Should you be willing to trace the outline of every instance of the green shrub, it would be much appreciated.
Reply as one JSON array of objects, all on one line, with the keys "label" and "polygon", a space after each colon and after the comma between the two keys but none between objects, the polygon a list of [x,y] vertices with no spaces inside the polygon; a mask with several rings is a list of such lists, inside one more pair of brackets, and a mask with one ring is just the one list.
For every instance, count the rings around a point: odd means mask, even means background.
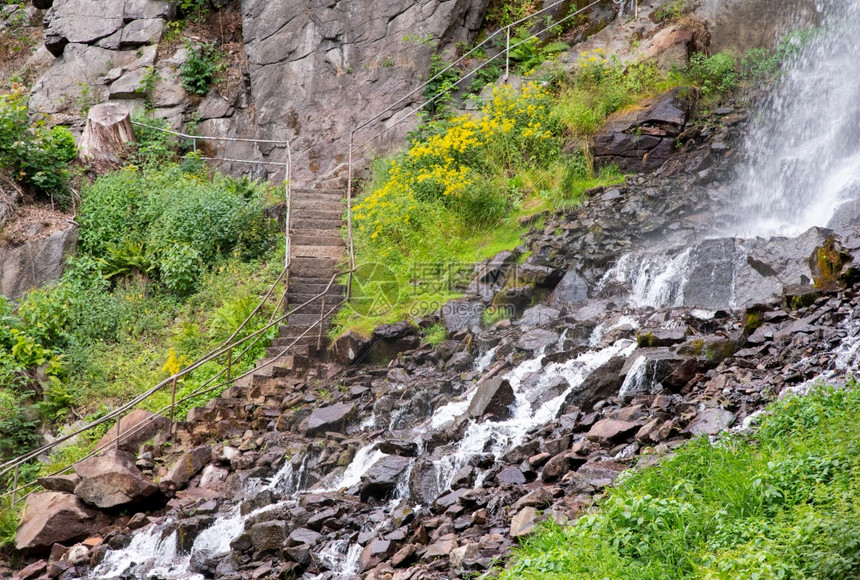
[{"label": "green shrub", "polygon": [[199,275],[200,268],[213,264],[218,258],[235,252],[244,259],[253,259],[271,250],[274,228],[264,214],[263,187],[251,181],[217,177],[207,184],[199,176],[186,174],[177,165],[161,170],[125,169],[102,177],[84,191],[78,219],[81,224],[80,247],[84,253],[99,260],[104,276],[111,277],[137,273],[163,280],[169,289],[185,295],[196,287],[196,282],[186,279],[190,275]]},{"label": "green shrub", "polygon": [[190,246],[182,244],[174,244],[172,247],[161,253],[160,271],[162,280],[167,288],[178,295],[182,296],[192,293],[197,287],[201,270],[201,257],[199,252]]},{"label": "green shrub", "polygon": [[688,73],[692,79],[700,85],[704,96],[717,96],[725,93],[737,87],[739,80],[735,58],[726,52],[721,52],[708,58],[703,53],[696,53],[691,57]]},{"label": "green shrub", "polygon": [[[427,104],[426,109],[428,113],[432,115],[449,108],[452,102],[453,93],[456,89],[456,83],[460,80],[461,72],[455,67],[443,72],[449,65],[440,55],[434,54],[431,58],[431,65],[428,74],[428,81],[423,91],[424,98],[428,101],[433,100]],[[438,78],[434,79],[438,74]]]},{"label": "green shrub", "polygon": [[147,126],[137,124],[133,126],[136,141],[135,150],[131,160],[136,164],[146,167],[156,167],[161,166],[175,159],[179,149],[179,142],[176,137],[159,129],[170,130],[170,125],[166,120],[153,118],[147,115],[134,113],[132,120]]},{"label": "green shrub", "polygon": [[207,94],[211,86],[225,66],[218,61],[223,57],[214,42],[204,43],[198,43],[186,42],[186,49],[188,54],[186,62],[181,65],[180,72],[183,88],[188,91],[201,96]]},{"label": "green shrub", "polygon": [[74,141],[67,129],[59,128],[49,131],[39,124],[30,125],[27,98],[23,87],[16,86],[10,92],[0,95],[0,167],[11,171],[14,177],[33,188],[38,192],[50,196],[63,205],[70,200],[69,173],[68,162],[75,157]]}]

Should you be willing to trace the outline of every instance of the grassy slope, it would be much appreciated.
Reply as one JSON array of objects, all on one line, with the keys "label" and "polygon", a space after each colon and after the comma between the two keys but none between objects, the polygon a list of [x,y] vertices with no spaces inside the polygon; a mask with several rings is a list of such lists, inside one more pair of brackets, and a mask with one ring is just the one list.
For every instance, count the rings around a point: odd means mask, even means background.
[{"label": "grassy slope", "polygon": [[684,449],[657,465],[631,474],[599,500],[596,508],[569,527],[548,524],[524,543],[500,578],[507,580],[517,578],[621,579],[860,578],[860,391],[853,387],[846,390],[818,389],[807,397],[790,397],[771,406],[753,434],[726,436],[713,446],[704,438],[689,443]]}]

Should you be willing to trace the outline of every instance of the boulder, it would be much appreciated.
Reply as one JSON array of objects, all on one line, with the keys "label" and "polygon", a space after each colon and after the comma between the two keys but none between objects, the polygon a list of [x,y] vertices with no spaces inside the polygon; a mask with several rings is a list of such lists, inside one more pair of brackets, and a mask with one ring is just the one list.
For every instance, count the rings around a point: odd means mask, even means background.
[{"label": "boulder", "polygon": [[429,545],[422,557],[422,559],[429,560],[441,557],[448,557],[458,546],[456,534],[446,534],[438,539],[437,541]]},{"label": "boulder", "polygon": [[44,237],[31,240],[15,247],[8,247],[0,241],[0,294],[14,300],[20,298],[29,290],[60,278],[64,270],[66,258],[74,253],[78,237],[78,228],[73,225]]},{"label": "boulder", "polygon": [[449,336],[454,335],[462,331],[474,332],[478,332],[482,326],[484,307],[480,301],[460,300],[452,300],[443,306],[441,310],[442,321]]},{"label": "boulder", "polygon": [[107,521],[107,517],[99,511],[88,507],[75,495],[57,492],[44,492],[30,496],[25,506],[23,518],[16,535],[15,544],[16,549],[29,553],[46,551],[56,544],[70,544],[95,534]]},{"label": "boulder", "polygon": [[626,360],[622,357],[614,357],[607,362],[591,372],[578,388],[574,389],[567,397],[562,407],[575,406],[585,411],[590,411],[597,402],[617,394],[623,382],[622,370]]},{"label": "boulder", "polygon": [[736,417],[734,413],[725,409],[719,408],[708,408],[701,412],[690,424],[687,429],[693,436],[702,435],[714,435],[727,429],[734,421]]},{"label": "boulder", "polygon": [[176,462],[160,482],[159,486],[164,494],[171,495],[186,486],[189,481],[201,470],[212,461],[212,451],[210,447],[205,445],[190,450],[184,453]]},{"label": "boulder", "polygon": [[601,166],[614,164],[624,171],[650,171],[658,168],[674,154],[676,137],[682,132],[697,99],[697,89],[689,87],[677,87],[648,101],[633,109],[625,109],[612,115],[593,138],[593,150],[596,163]]},{"label": "boulder", "polygon": [[75,473],[82,479],[75,488],[75,495],[88,504],[103,509],[129,505],[138,503],[152,496],[158,491],[158,487],[141,473],[134,464],[136,458],[127,452],[112,450],[103,455],[87,459],[75,465]]},{"label": "boulder", "polygon": [[65,475],[42,477],[37,478],[37,483],[43,487],[47,491],[53,491],[67,493],[74,493],[75,488],[80,482],[81,478],[77,475],[72,474],[68,475]]},{"label": "boulder", "polygon": [[383,364],[397,357],[400,353],[417,348],[420,344],[417,328],[408,322],[403,322],[381,325],[374,329],[371,339],[371,344],[366,357],[368,362],[375,364]]},{"label": "boulder", "polygon": [[549,324],[558,319],[561,313],[560,310],[543,305],[537,305],[525,311],[520,320],[520,328],[525,330]]},{"label": "boulder", "polygon": [[598,442],[602,444],[608,444],[624,440],[628,435],[632,435],[641,427],[641,423],[630,421],[624,421],[613,419],[602,419],[593,425],[586,436],[588,440]]},{"label": "boulder", "polygon": [[588,301],[588,286],[584,279],[574,270],[571,270],[566,273],[550,295],[549,302],[550,306],[558,308],[569,308],[586,304]]},{"label": "boulder", "polygon": [[374,463],[362,478],[360,495],[363,502],[372,497],[379,499],[383,498],[395,488],[402,474],[406,472],[412,462],[411,458],[394,455],[390,455],[381,458]]},{"label": "boulder", "polygon": [[308,438],[328,432],[344,432],[348,419],[352,414],[354,410],[353,404],[337,403],[337,404],[325,407],[315,409],[311,415],[300,424],[299,430],[303,432]]},{"label": "boulder", "polygon": [[523,507],[512,519],[509,533],[512,538],[517,538],[528,535],[533,531],[538,521],[538,511],[533,507]]},{"label": "boulder", "polygon": [[45,16],[45,45],[56,56],[63,54],[63,48],[70,43],[91,44],[116,32],[123,26],[124,10],[125,1],[119,0],[108,2],[98,0],[55,0],[52,7]]},{"label": "boulder", "polygon": [[286,522],[276,520],[254,524],[249,531],[251,541],[255,550],[262,552],[276,550],[283,548],[286,540]]},{"label": "boulder", "polygon": [[508,419],[511,415],[511,406],[515,400],[514,390],[508,381],[500,377],[493,377],[479,385],[470,403],[467,413],[469,417],[501,421]]},{"label": "boulder", "polygon": [[370,346],[371,342],[370,338],[362,335],[353,330],[348,330],[337,338],[334,342],[332,348],[338,361],[342,364],[351,365],[359,361],[363,358]]},{"label": "boulder", "polygon": [[668,348],[658,347],[660,348],[639,348],[626,362],[620,373],[624,379],[618,391],[619,398],[626,400],[639,395],[654,394],[662,390],[665,381],[668,385],[667,379],[675,370],[688,360]]},{"label": "boulder", "polygon": [[[169,420],[164,417],[142,409],[135,409],[122,418],[119,423],[120,431],[119,448],[130,453],[137,453],[141,444],[153,438],[160,432],[169,427]],[[117,430],[116,424],[99,440],[97,447],[105,447],[115,442]]]},{"label": "boulder", "polygon": [[370,569],[376,566],[385,559],[392,555],[395,547],[393,543],[389,541],[380,539],[372,539],[365,547],[361,553],[359,560],[359,571],[362,572]]},{"label": "boulder", "polygon": [[559,335],[553,331],[540,328],[534,328],[523,334],[517,341],[516,346],[523,350],[532,351],[536,351],[557,343],[559,339]]}]

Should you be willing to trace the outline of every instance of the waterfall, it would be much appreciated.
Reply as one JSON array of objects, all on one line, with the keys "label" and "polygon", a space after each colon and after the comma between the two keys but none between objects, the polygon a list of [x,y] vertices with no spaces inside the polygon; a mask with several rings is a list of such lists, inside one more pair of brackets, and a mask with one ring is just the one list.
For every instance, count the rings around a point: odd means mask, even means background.
[{"label": "waterfall", "polygon": [[860,43],[857,35],[860,28],[860,3],[856,0],[841,0],[822,7],[825,12],[825,23],[796,58],[787,64],[779,85],[771,96],[759,120],[749,133],[745,145],[749,158],[740,169],[740,177],[735,186],[735,205],[739,212],[734,235],[746,236],[796,235],[813,226],[825,226],[840,219],[840,212],[860,203],[860,101]]}]

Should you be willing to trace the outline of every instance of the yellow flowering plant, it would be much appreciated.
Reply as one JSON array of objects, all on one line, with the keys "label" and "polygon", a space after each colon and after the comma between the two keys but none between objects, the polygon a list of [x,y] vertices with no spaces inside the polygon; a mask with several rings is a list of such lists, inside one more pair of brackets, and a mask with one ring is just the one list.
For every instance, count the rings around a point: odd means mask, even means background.
[{"label": "yellow flowering plant", "polygon": [[[407,254],[416,236],[423,238],[441,212],[456,215],[461,226],[487,225],[495,218],[505,214],[497,206],[508,207],[514,201],[506,187],[487,192],[487,183],[499,172],[511,172],[524,165],[549,163],[559,156],[561,143],[558,127],[550,115],[550,95],[546,87],[527,82],[521,89],[498,88],[477,115],[464,115],[433,124],[425,134],[413,140],[407,152],[389,162],[384,182],[372,190],[354,209],[353,219],[360,239],[386,253],[395,247]],[[495,212],[473,206],[496,206]]]}]

